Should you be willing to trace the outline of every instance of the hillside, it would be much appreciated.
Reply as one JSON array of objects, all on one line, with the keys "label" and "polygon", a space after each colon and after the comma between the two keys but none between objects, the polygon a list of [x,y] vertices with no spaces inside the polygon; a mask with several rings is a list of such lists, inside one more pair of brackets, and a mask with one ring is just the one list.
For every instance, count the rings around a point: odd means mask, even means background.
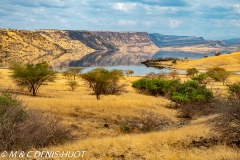
[{"label": "hillside", "polygon": [[206,69],[212,67],[216,67],[216,66],[224,68],[229,71],[239,71],[240,69],[240,52],[236,52],[234,53],[221,55],[219,56],[214,56],[206,58],[203,58],[195,60],[190,60],[182,62],[180,60],[175,66],[174,64],[174,68],[185,69],[189,68],[194,67],[198,69]]},{"label": "hillside", "polygon": [[79,60],[83,57],[95,51],[99,51],[105,53],[113,53],[117,51],[122,51],[122,53],[129,52],[146,52],[152,55],[160,49],[151,42],[149,35],[145,32],[108,32],[103,31],[99,32],[85,31],[61,30],[39,30],[33,31],[21,30],[1,29],[0,32],[0,62],[2,66],[8,66],[8,62],[9,63],[13,61],[18,61],[26,63],[34,63],[42,61],[46,61],[55,67],[62,65],[64,66],[68,66],[70,62]]},{"label": "hillside", "polygon": [[94,50],[88,47],[79,41],[75,40],[71,40],[69,36],[65,32],[61,31],[38,31],[16,30],[0,30],[0,58],[2,65],[6,66],[9,63],[13,61],[19,61],[25,63],[36,63],[40,61],[45,61],[49,62],[52,66],[67,65],[71,60],[78,59],[85,55],[94,51]]},{"label": "hillside", "polygon": [[202,37],[188,36],[165,35],[160,34],[156,33],[149,34],[149,35],[154,44],[163,50],[168,51],[182,51],[197,52],[216,51],[234,51],[239,50],[240,46],[240,42],[239,39],[221,40],[206,40]]},{"label": "hillside", "polygon": [[96,50],[103,50],[114,51],[121,50],[135,52],[140,51],[144,51],[149,50],[158,51],[159,49],[151,40],[147,32],[118,32],[98,31],[93,31],[95,32],[87,31],[75,31],[69,30],[71,31],[67,31],[72,39],[75,39],[80,41],[90,47],[95,49]]}]

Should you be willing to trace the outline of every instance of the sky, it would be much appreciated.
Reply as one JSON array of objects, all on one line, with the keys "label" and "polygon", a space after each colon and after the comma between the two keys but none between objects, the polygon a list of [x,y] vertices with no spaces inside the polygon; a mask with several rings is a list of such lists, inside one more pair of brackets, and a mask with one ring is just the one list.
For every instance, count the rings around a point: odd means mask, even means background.
[{"label": "sky", "polygon": [[203,37],[207,39],[217,40],[233,38],[240,38],[240,0],[0,0],[0,28],[24,29],[28,30],[43,29],[77,30],[102,31],[118,31],[123,32],[127,31],[132,32],[138,31],[152,33],[158,33],[168,35],[190,36]]}]

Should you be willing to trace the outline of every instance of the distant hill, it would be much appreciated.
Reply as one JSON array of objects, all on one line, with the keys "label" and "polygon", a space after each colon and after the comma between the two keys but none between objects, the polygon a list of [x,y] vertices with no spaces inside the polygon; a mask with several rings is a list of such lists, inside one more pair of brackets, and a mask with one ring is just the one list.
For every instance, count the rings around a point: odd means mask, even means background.
[{"label": "distant hill", "polygon": [[[218,41],[206,40],[202,37],[186,36],[164,35],[156,33],[149,34],[146,32],[120,32],[98,31],[68,30],[36,30],[32,31],[26,30],[0,29],[0,66],[8,66],[13,61],[19,61],[25,63],[35,63],[43,61],[46,61],[53,66],[68,66],[72,61],[76,64],[82,65],[86,64],[89,59],[100,64],[104,64],[111,61],[111,65],[116,63],[113,61],[120,61],[127,65],[129,62],[138,63],[139,60],[144,61],[143,57],[148,57],[154,55],[159,49],[166,50],[174,50],[178,51],[182,50],[197,51],[222,50],[235,51],[240,49],[240,38]],[[123,60],[125,56],[129,60]],[[99,57],[104,57],[104,61],[103,59]],[[119,59],[123,56],[122,60]]]},{"label": "distant hill", "polygon": [[70,62],[74,61],[79,60],[89,54],[96,51],[103,51],[107,52],[121,50],[127,53],[130,52],[134,52],[151,51],[150,55],[158,51],[159,49],[151,40],[147,32],[126,32],[90,31],[68,30],[38,30],[32,31],[26,30],[0,29],[0,66],[9,66],[9,63],[13,61],[19,61],[25,63],[36,63],[42,61],[46,61],[54,66],[68,66]]},{"label": "distant hill", "polygon": [[80,58],[84,56],[89,53],[93,52],[95,50],[78,41],[71,39],[66,32],[62,31],[54,30],[44,30],[38,31],[20,30],[4,29],[0,29],[0,65],[9,66],[9,63],[13,61],[19,61],[25,63],[36,63],[42,61],[46,61],[52,65],[66,65],[72,60]]},{"label": "distant hill", "polygon": [[220,41],[206,40],[202,37],[188,36],[184,36],[168,35],[164,35],[156,33],[151,33],[153,34],[149,34],[150,37],[153,42],[156,45],[161,48],[162,47],[178,47],[191,46],[202,45],[208,47],[227,47],[227,45],[225,41]]},{"label": "distant hill", "polygon": [[228,46],[239,45],[240,43],[240,38],[234,38],[232,39],[224,40]]}]

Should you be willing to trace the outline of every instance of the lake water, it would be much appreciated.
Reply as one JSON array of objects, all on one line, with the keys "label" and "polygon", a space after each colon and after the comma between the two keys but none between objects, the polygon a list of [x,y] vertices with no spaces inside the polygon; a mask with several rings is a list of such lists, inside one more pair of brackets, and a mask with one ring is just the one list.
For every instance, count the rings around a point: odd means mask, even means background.
[{"label": "lake water", "polygon": [[[146,67],[145,65],[141,65],[135,66],[137,65],[134,65],[130,66],[105,66],[103,67],[109,70],[117,69],[122,70],[128,70],[130,69],[134,71],[134,74],[133,75],[143,76],[147,74],[148,73],[152,72],[157,73],[167,73],[171,70],[168,68],[159,69],[151,67]],[[84,67],[83,73],[85,73],[93,69],[94,69],[98,67]]]},{"label": "lake water", "polygon": [[[172,70],[168,68],[160,69],[159,69],[151,67],[145,67],[147,66],[141,64],[141,62],[146,60],[149,59],[154,59],[159,57],[166,58],[166,57],[183,58],[187,57],[190,59],[195,59],[202,58],[205,56],[215,56],[213,55],[217,52],[216,51],[203,53],[193,52],[179,52],[171,51],[173,52],[167,51],[159,51],[155,53],[145,52],[127,52],[129,53],[119,51],[113,52],[107,51],[109,52],[94,52],[88,55],[87,55],[80,60],[71,62],[69,66],[77,66],[82,67],[84,68],[83,72],[86,72],[95,68],[102,67],[103,67],[110,70],[115,69],[123,70],[127,70],[129,69],[134,70],[134,75],[146,75],[146,74],[151,72],[158,73],[168,73]],[[184,71],[177,71],[181,74],[183,74],[186,72]],[[227,51],[221,51],[222,54],[229,52]]]}]

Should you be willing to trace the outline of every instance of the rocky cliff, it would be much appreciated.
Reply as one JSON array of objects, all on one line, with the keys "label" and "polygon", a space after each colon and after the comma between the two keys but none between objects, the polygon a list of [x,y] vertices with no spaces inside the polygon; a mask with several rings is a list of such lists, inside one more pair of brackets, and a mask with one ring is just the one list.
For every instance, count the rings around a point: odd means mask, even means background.
[{"label": "rocky cliff", "polygon": [[154,34],[149,34],[149,35],[151,39],[155,44],[156,45],[161,48],[162,47],[178,47],[193,46],[200,45],[206,47],[217,47],[215,48],[222,47],[227,47],[227,45],[225,41],[220,41],[206,40],[202,37],[188,36],[182,36],[168,35],[164,35],[156,33],[152,33]]},{"label": "rocky cliff", "polygon": [[96,51],[77,40],[72,40],[66,32],[53,30],[53,31],[48,30],[42,31],[15,30],[0,30],[0,64],[3,66],[8,66],[13,61],[17,61],[25,63],[36,63],[42,61],[46,61],[54,66],[61,65],[66,65],[73,60],[81,58],[87,54]]},{"label": "rocky cliff", "polygon": [[154,50],[156,51],[160,49],[151,41],[151,40],[147,32],[118,32],[98,31],[93,32],[87,31],[67,31],[72,39],[75,39],[80,41],[90,47],[96,50],[110,50],[114,51],[119,50],[132,51],[137,50],[135,51],[148,50]]},{"label": "rocky cliff", "polygon": [[[46,61],[54,66],[67,65],[71,62],[79,60],[84,57],[93,52],[95,53],[114,52],[121,50],[121,53],[127,53],[129,52],[134,53],[139,52],[143,52],[147,51],[151,55],[158,51],[159,49],[151,40],[147,32],[109,32],[101,31],[101,32],[66,30],[40,30],[34,31],[22,30],[0,29],[0,61],[1,65],[7,66],[9,62],[16,61],[20,61],[26,63],[36,63],[42,61]],[[94,52],[96,51],[102,51],[100,52]]]}]

